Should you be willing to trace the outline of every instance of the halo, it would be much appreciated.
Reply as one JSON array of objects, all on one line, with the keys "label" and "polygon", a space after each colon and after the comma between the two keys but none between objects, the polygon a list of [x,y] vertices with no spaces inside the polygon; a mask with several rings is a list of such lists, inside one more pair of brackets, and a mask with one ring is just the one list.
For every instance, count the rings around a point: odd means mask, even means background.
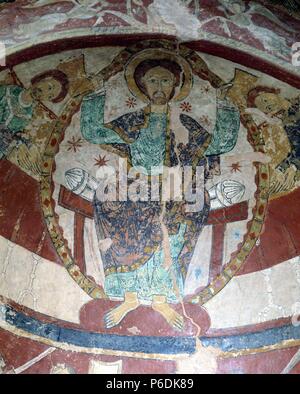
[{"label": "halo", "polygon": [[137,97],[143,101],[148,103],[149,101],[148,97],[143,93],[137,85],[134,77],[134,73],[138,65],[142,62],[149,59],[162,60],[169,60],[173,61],[178,64],[181,68],[184,75],[183,81],[178,94],[173,97],[171,101],[180,101],[187,97],[191,91],[192,85],[193,80],[192,71],[188,62],[181,56],[173,53],[173,52],[162,49],[156,49],[147,49],[140,52],[136,55],[131,58],[127,64],[125,70],[125,76],[127,83],[129,89],[132,94]]}]

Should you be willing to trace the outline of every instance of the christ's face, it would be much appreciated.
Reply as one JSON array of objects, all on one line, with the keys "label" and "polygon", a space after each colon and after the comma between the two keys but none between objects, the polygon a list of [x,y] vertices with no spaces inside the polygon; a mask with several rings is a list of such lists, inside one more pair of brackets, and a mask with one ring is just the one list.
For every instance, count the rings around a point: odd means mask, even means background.
[{"label": "christ's face", "polygon": [[152,104],[159,105],[164,105],[168,103],[174,90],[175,84],[175,77],[173,73],[163,67],[157,66],[147,71],[143,78],[142,77],[142,82],[146,90],[148,96]]}]

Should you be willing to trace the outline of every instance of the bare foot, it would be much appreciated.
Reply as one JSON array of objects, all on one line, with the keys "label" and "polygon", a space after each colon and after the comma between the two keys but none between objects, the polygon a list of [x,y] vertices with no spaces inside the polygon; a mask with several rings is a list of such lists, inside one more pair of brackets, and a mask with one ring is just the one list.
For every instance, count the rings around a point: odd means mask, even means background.
[{"label": "bare foot", "polygon": [[181,331],[184,327],[184,318],[169,306],[166,301],[166,298],[162,296],[153,296],[152,308],[163,316],[168,323],[170,325],[174,328]]},{"label": "bare foot", "polygon": [[135,310],[140,304],[138,299],[136,293],[126,293],[124,302],[122,304],[108,312],[104,317],[105,324],[106,328],[111,328],[119,324],[129,312]]}]

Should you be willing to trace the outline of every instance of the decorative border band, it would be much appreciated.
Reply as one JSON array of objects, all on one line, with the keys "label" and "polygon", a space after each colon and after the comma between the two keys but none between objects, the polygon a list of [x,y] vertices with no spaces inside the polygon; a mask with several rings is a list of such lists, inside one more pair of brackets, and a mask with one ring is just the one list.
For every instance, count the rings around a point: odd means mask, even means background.
[{"label": "decorative border band", "polygon": [[[79,330],[61,327],[54,324],[43,323],[36,319],[18,312],[8,305],[0,305],[0,328],[7,330],[13,334],[66,350],[73,350],[79,352],[127,357],[167,360],[178,359],[184,355],[195,353],[196,347],[196,337],[169,337],[129,336],[110,334],[91,333]],[[227,358],[259,353],[293,347],[300,345],[300,326],[296,327],[291,324],[264,330],[259,332],[217,337],[200,337],[201,341],[204,347],[211,346],[222,350],[221,358]]]}]

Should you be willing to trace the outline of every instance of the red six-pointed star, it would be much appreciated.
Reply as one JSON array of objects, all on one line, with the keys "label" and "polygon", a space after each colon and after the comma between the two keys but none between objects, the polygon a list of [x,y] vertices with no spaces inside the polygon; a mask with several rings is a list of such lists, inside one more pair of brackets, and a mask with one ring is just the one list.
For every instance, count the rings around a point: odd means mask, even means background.
[{"label": "red six-pointed star", "polygon": [[180,109],[184,112],[190,112],[192,109],[192,105],[188,102],[183,102],[182,104],[181,102]]},{"label": "red six-pointed star", "polygon": [[241,165],[237,162],[238,163],[233,163],[231,166],[231,170],[232,174],[234,172],[241,172]]},{"label": "red six-pointed star", "polygon": [[67,141],[68,146],[67,151],[72,151],[76,153],[78,149],[79,150],[81,148],[84,141],[80,138],[75,139],[74,135],[72,138],[72,139]]},{"label": "red six-pointed star", "polygon": [[103,156],[103,158],[100,154],[99,157],[100,158],[94,158],[94,159],[96,163],[93,165],[96,166],[101,167],[106,166],[106,165],[109,160],[106,159],[106,156]]},{"label": "red six-pointed star", "polygon": [[130,98],[128,98],[126,102],[127,107],[132,108],[134,108],[137,104],[136,99],[132,97]]}]

